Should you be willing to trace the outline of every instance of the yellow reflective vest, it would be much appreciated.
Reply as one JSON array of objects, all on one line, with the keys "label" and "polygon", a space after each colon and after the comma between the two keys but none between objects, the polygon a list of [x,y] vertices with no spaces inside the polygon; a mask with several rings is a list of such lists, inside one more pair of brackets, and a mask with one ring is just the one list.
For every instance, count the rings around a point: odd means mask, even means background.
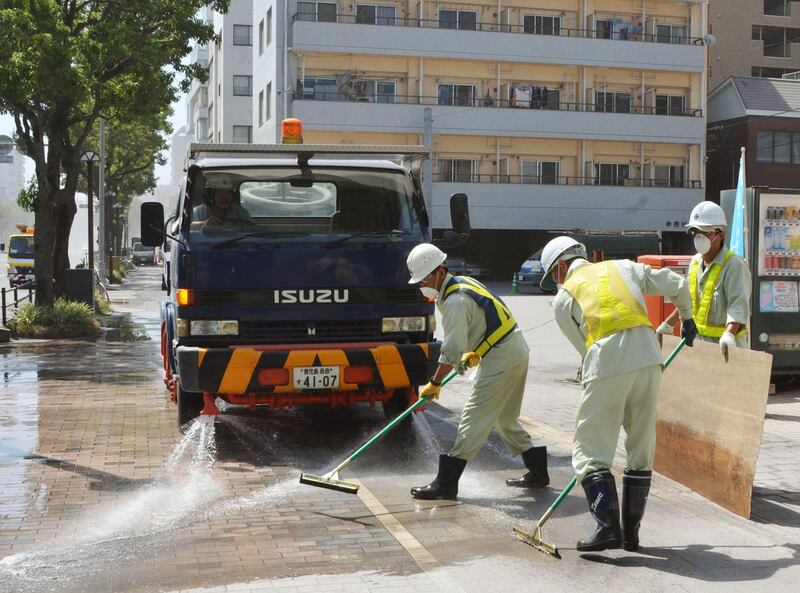
[{"label": "yellow reflective vest", "polygon": [[517,326],[515,319],[508,308],[500,298],[488,290],[484,285],[470,277],[462,276],[453,276],[445,288],[444,295],[445,300],[455,292],[461,292],[472,298],[484,312],[486,324],[486,331],[484,338],[475,350],[478,355],[482,357],[495,345],[511,333]]},{"label": "yellow reflective vest", "polygon": [[611,334],[636,327],[653,327],[645,309],[636,298],[622,276],[616,265],[611,260],[593,264],[585,265],[577,269],[564,284],[563,288],[576,300],[581,309],[587,331],[586,338],[586,346],[587,350],[598,340]]},{"label": "yellow reflective vest", "polygon": [[[721,326],[708,323],[708,318],[716,285],[723,267],[733,256],[734,252],[728,251],[723,258],[723,264],[717,263],[712,264],[702,294],[698,300],[698,282],[699,260],[694,258],[690,264],[689,279],[689,288],[691,297],[695,323],[699,334],[709,338],[720,338],[726,329],[725,325]],[[738,333],[737,337],[746,335],[747,331],[744,325]]]}]

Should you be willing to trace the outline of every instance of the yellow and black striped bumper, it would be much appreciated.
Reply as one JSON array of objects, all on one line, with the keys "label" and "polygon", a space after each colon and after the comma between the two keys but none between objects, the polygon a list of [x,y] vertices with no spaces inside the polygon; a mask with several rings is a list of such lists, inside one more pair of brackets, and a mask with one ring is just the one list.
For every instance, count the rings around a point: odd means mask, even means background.
[{"label": "yellow and black striped bumper", "polygon": [[[178,347],[176,359],[181,386],[185,391],[234,394],[253,393],[303,393],[293,387],[290,380],[287,385],[261,385],[259,379],[260,372],[270,369],[287,369],[290,378],[295,367],[340,366],[340,384],[336,391],[354,391],[368,389],[387,390],[421,385],[428,381],[437,364],[441,344],[437,342],[419,344],[382,344],[367,348],[354,349],[262,350],[244,347],[218,348]],[[345,383],[345,371],[347,366],[369,366],[373,368],[373,379],[368,383]]]}]

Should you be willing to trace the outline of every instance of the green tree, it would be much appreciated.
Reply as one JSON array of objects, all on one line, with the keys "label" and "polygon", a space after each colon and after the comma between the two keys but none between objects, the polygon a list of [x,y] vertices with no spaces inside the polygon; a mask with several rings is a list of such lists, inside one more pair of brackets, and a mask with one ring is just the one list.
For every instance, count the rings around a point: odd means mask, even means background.
[{"label": "green tree", "polygon": [[207,73],[199,64],[182,64],[193,41],[207,43],[214,38],[213,28],[195,15],[204,5],[225,13],[230,0],[136,0],[128,3],[115,0],[0,0],[0,113],[10,113],[14,118],[18,145],[34,161],[38,195],[35,201],[37,305],[52,306],[55,295],[63,293],[63,272],[68,264],[66,256],[70,230],[76,209],[75,196],[80,176],[80,156],[97,120],[102,116],[110,121],[160,113],[177,98],[178,86],[186,90],[192,78],[205,79]]},{"label": "green tree", "polygon": [[26,212],[34,212],[36,207],[36,200],[38,192],[36,176],[29,178],[28,185],[19,192],[16,202],[19,208],[20,208]]}]

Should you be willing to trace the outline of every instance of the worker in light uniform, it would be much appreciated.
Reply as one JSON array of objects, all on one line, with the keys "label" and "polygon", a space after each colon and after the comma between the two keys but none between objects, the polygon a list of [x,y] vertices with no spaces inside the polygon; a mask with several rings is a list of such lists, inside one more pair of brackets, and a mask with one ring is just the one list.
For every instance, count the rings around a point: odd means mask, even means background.
[{"label": "worker in light uniform", "polygon": [[[684,320],[682,332],[690,346],[696,332],[686,279],[668,269],[652,270],[649,266],[625,260],[588,263],[584,246],[570,237],[560,236],[548,243],[541,254],[545,273],[540,285],[546,290],[559,286],[553,305],[557,324],[582,357],[582,393],[574,432],[573,467],[585,491],[590,510],[598,525],[594,535],[577,543],[578,551],[593,551],[621,547],[634,552],[638,548],[638,533],[650,486],[655,445],[655,418],[662,373],[661,349],[645,308],[644,295],[664,295],[673,302]],[[620,426],[625,428],[627,465],[623,476],[622,529],[615,480],[610,470],[615,454]]]},{"label": "worker in light uniform", "polygon": [[428,486],[411,488],[412,496],[419,499],[457,499],[458,482],[467,462],[475,457],[487,440],[492,429],[496,429],[503,443],[512,455],[521,454],[528,471],[522,478],[506,480],[510,487],[543,487],[549,484],[546,446],[534,447],[530,436],[518,422],[528,369],[528,347],[512,315],[502,300],[477,281],[465,276],[451,276],[445,265],[446,254],[433,245],[425,243],[417,246],[411,251],[407,261],[412,284],[417,284],[425,295],[436,300],[437,307],[442,315],[445,332],[438,367],[429,383],[420,390],[419,397],[438,398],[442,380],[455,368],[471,367],[479,363],[472,392],[463,409],[455,441],[449,453],[440,455],[438,475]]},{"label": "worker in light uniform", "polygon": [[[693,208],[687,228],[689,233],[693,235],[696,253],[691,262],[688,274],[695,321],[697,325],[699,337],[704,341],[718,342],[723,356],[727,362],[730,349],[737,347],[748,348],[747,325],[750,316],[751,278],[746,262],[727,248],[724,243],[727,224],[724,212],[720,206],[706,200]],[[658,334],[671,334],[677,317],[674,312],[657,329]]]}]

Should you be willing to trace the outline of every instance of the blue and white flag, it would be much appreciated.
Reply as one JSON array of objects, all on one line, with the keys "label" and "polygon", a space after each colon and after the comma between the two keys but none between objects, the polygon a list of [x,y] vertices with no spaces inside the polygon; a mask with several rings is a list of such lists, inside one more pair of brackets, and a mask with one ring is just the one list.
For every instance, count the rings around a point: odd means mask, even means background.
[{"label": "blue and white flag", "polygon": [[744,257],[745,253],[745,239],[744,235],[745,219],[745,149],[741,148],[741,157],[733,217],[729,235],[730,241],[730,250],[740,256]]}]

